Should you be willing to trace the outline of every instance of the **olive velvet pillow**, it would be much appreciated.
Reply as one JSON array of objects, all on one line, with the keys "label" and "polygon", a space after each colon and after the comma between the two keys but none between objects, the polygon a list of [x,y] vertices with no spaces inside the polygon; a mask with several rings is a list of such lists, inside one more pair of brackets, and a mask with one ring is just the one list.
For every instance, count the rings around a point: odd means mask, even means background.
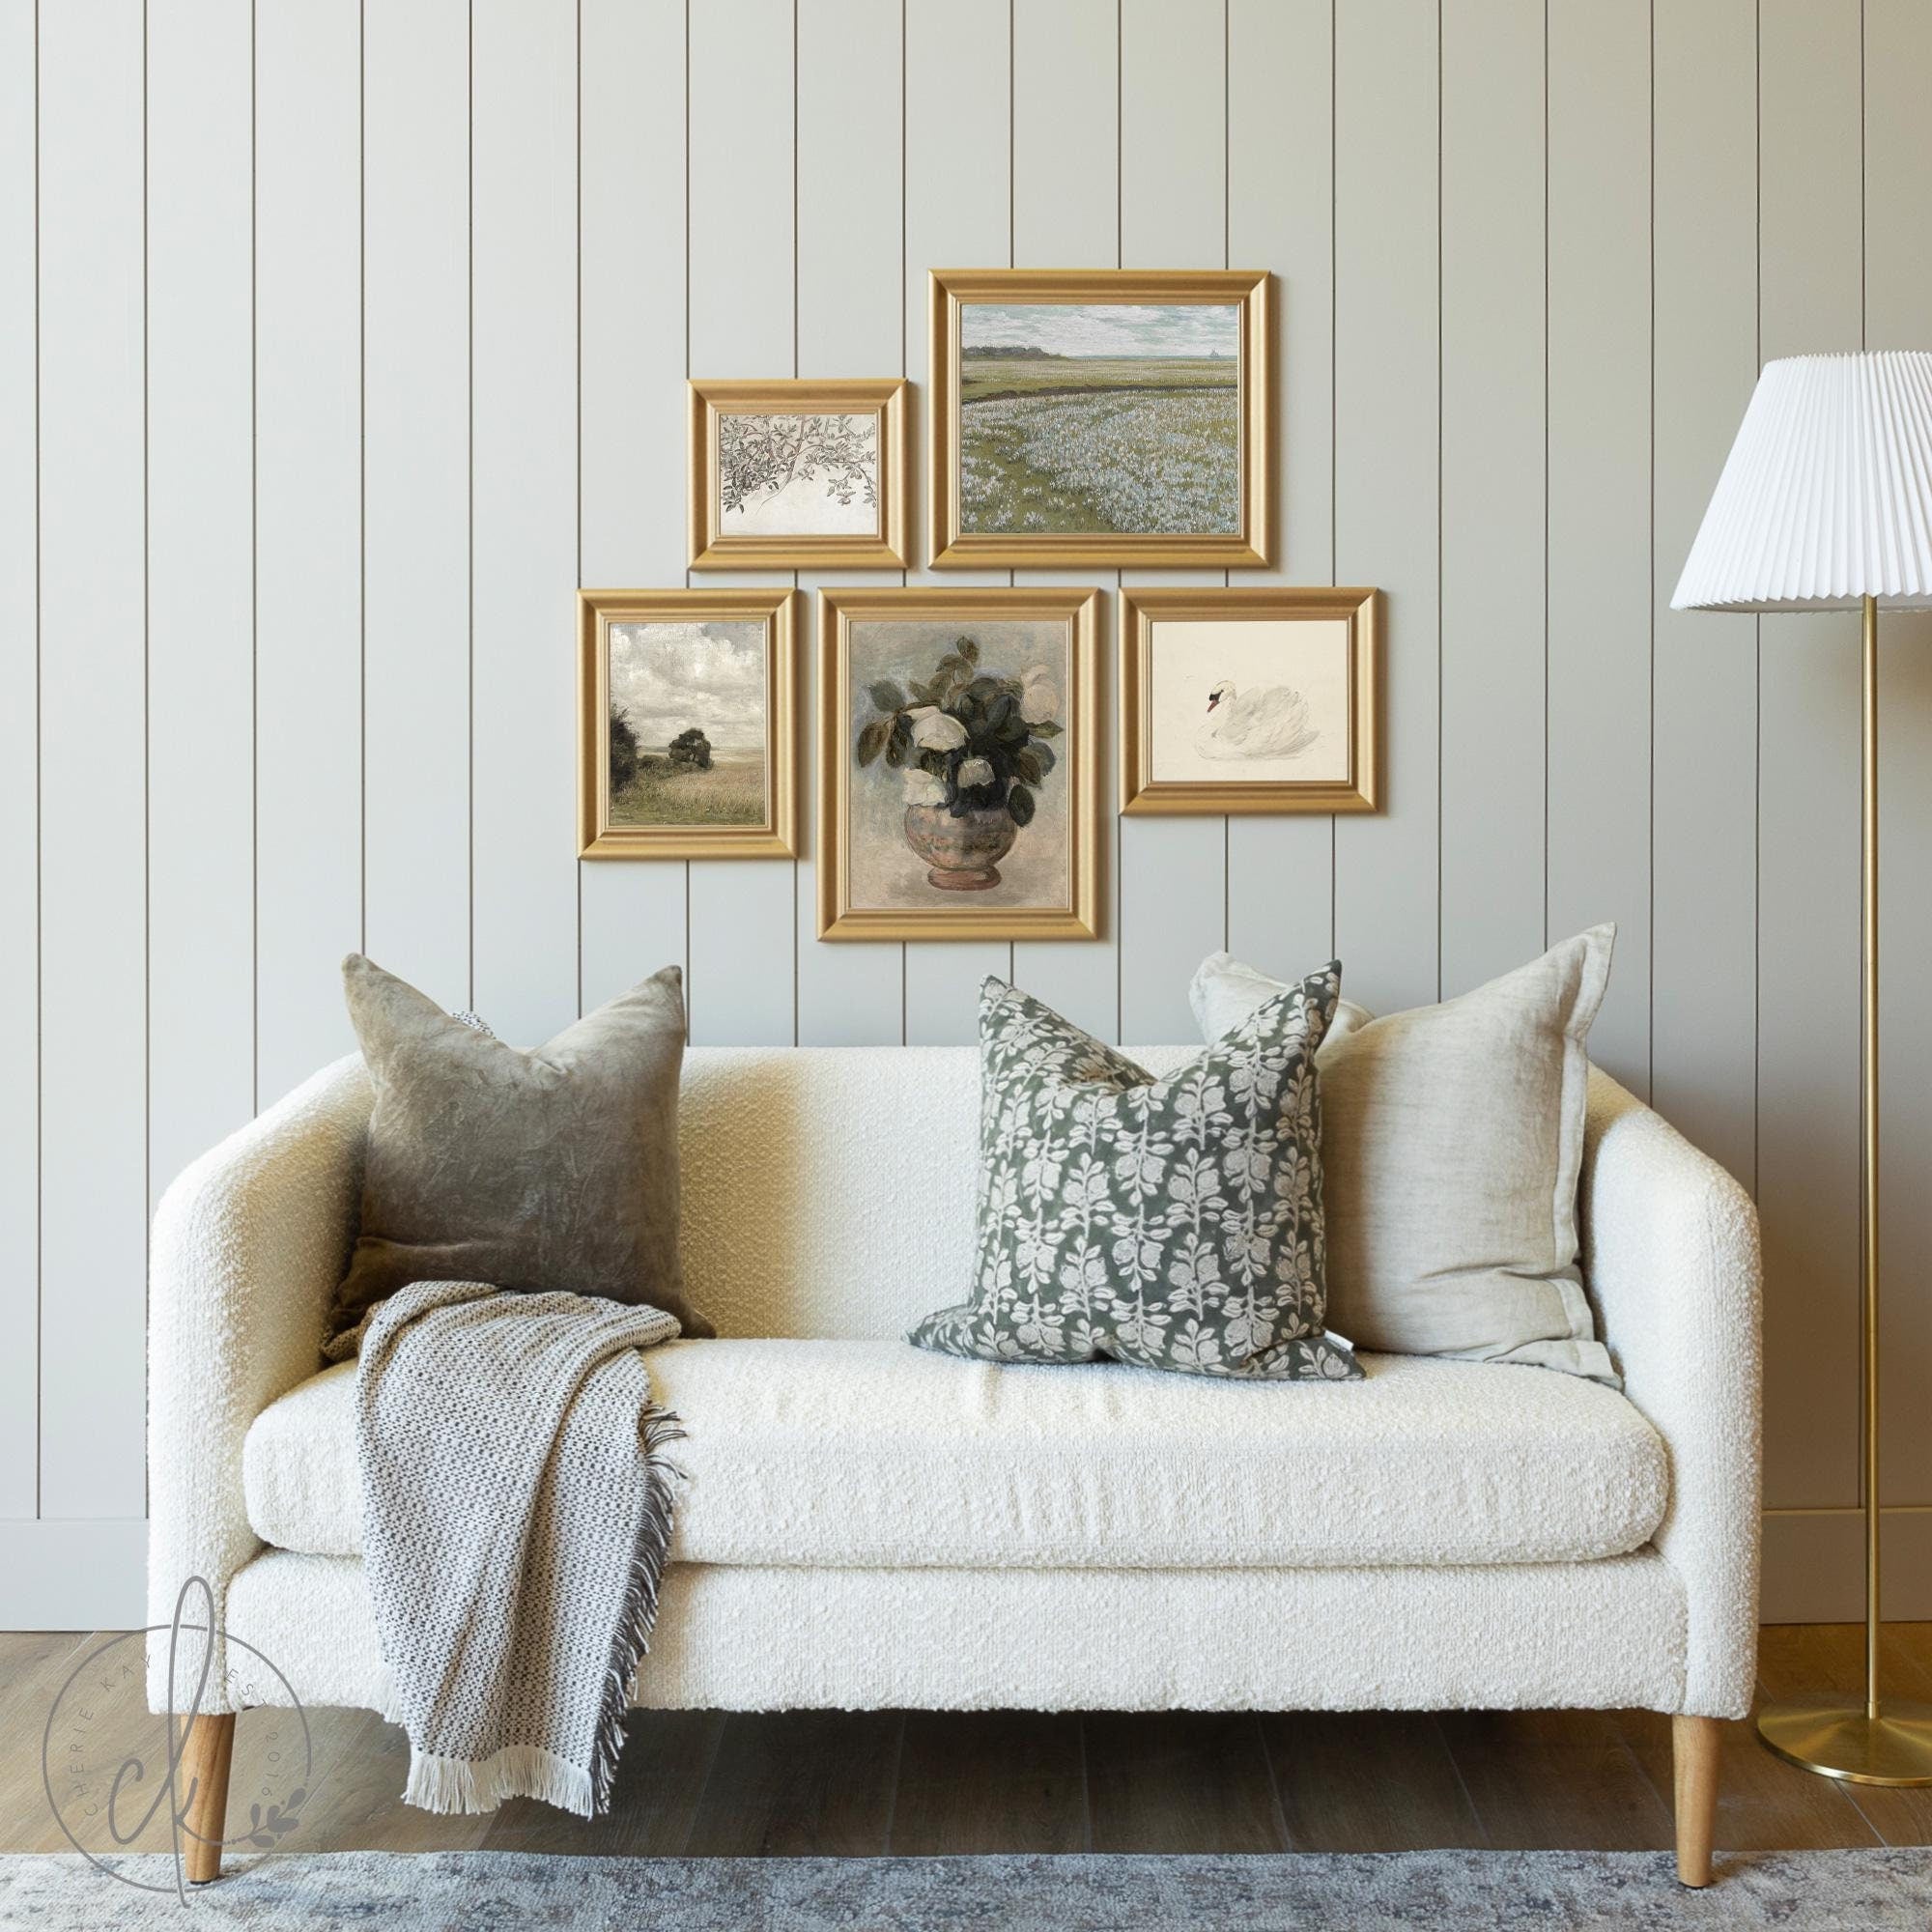
[{"label": "olive velvet pillow", "polygon": [[[1588,1078],[1587,1037],[1606,985],[1615,928],[1605,923],[1565,941],[1533,962],[1453,1000],[1382,1017],[1325,1043],[1320,1058],[1329,1318],[1362,1349],[1545,1366],[1615,1384],[1618,1378],[1595,1327],[1578,1268],[1577,1191],[1583,1150]],[[1264,1005],[1278,983],[1220,953],[1203,962],[1191,993],[1205,1036],[1213,1040]]]},{"label": "olive velvet pillow", "polygon": [[929,1316],[908,1338],[935,1350],[999,1361],[1085,1362],[1107,1359],[1218,1377],[1351,1380],[1362,1374],[1350,1351],[1325,1335],[1319,1104],[1313,1058],[1336,1008],[1340,968],[1332,966],[1278,995],[1184,1067],[1160,1080],[1015,987],[988,979],[980,1001],[981,1134],[976,1277],[971,1300]]},{"label": "olive velvet pillow", "polygon": [[358,954],[343,967],[348,1007],[376,1093],[369,1125],[358,1239],[336,1299],[327,1352],[332,1360],[353,1355],[372,1306],[411,1281],[480,1281],[518,1291],[560,1290],[664,1309],[689,1336],[715,1332],[685,1301],[679,1260],[678,1099],[685,1029],[679,968],[666,968],[526,1054],[446,1013],[420,992]]}]

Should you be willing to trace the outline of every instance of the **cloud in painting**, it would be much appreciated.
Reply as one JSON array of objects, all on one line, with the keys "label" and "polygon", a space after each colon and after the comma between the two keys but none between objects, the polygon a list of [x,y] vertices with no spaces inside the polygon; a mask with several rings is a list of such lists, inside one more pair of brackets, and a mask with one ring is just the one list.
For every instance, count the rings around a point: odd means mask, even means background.
[{"label": "cloud in painting", "polygon": [[611,624],[610,631],[610,681],[611,701],[629,720],[643,750],[662,750],[676,734],[693,725],[702,729],[717,751],[762,751],[765,738],[764,625],[754,622],[659,623]]},{"label": "cloud in painting", "polygon": [[1065,356],[1160,356],[1173,357],[1236,356],[1238,349],[1238,307],[1232,304],[1010,304],[969,301],[961,310],[961,339],[963,348],[1028,347]]}]

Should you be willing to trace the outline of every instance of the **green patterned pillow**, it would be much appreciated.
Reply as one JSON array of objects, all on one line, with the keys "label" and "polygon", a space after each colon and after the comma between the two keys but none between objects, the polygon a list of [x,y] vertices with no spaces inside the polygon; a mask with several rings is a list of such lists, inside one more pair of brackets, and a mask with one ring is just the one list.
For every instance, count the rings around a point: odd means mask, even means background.
[{"label": "green patterned pillow", "polygon": [[989,978],[980,990],[981,1140],[974,1298],[926,1318],[907,1338],[923,1348],[998,1361],[1080,1362],[1110,1359],[1184,1372],[1239,1378],[1350,1379],[1362,1374],[1350,1351],[1325,1335],[1319,1100],[1314,1059],[1339,999],[1339,964],[1276,996],[1186,1067],[1160,1080],[1020,990]]}]

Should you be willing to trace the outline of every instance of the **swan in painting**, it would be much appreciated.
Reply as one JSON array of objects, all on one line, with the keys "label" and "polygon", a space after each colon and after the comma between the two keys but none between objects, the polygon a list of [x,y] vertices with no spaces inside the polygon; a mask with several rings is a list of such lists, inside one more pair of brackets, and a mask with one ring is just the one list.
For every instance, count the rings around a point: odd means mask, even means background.
[{"label": "swan in painting", "polygon": [[1243,692],[1225,679],[1210,690],[1207,717],[1195,736],[1196,750],[1205,757],[1220,759],[1286,758],[1299,755],[1317,740],[1321,730],[1311,722],[1307,700],[1297,690],[1284,686],[1265,687]]}]

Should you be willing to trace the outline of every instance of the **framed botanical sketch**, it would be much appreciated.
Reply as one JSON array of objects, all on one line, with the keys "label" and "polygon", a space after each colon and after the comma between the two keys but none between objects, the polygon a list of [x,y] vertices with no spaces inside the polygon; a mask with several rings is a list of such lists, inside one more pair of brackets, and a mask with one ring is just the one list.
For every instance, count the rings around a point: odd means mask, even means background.
[{"label": "framed botanical sketch", "polygon": [[1098,753],[1098,591],[1088,588],[828,588],[820,591],[820,739],[819,937],[838,940],[1093,938],[1098,933],[1100,783]]},{"label": "framed botanical sketch", "polygon": [[668,859],[796,856],[797,848],[798,593],[790,589],[677,589],[580,591],[580,854],[586,858]]},{"label": "framed botanical sketch", "polygon": [[909,401],[905,381],[692,382],[689,386],[689,519],[693,568],[907,567],[909,559]]},{"label": "framed botanical sketch", "polygon": [[1131,813],[1358,812],[1377,809],[1379,780],[1377,590],[1363,587],[1297,588],[1260,585],[1230,588],[1136,588],[1122,593],[1120,672],[1122,811]]},{"label": "framed botanical sketch", "polygon": [[1260,271],[939,270],[930,271],[931,478],[932,562],[937,566],[1264,566],[1271,558],[1273,347],[1268,274]]}]

